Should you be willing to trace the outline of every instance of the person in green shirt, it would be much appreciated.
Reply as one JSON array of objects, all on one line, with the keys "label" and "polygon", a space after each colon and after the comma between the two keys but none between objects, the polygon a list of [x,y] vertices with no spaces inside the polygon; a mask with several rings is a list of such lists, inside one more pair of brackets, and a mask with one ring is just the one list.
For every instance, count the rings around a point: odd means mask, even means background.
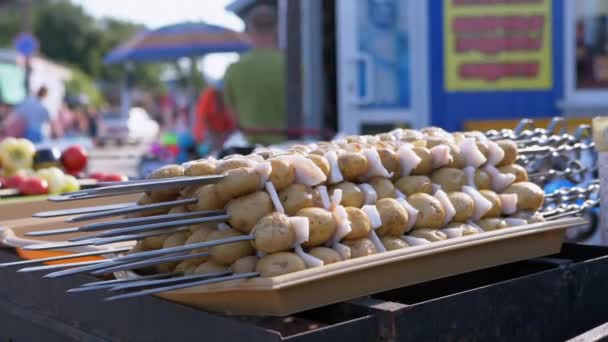
[{"label": "person in green shirt", "polygon": [[[283,52],[277,48],[277,12],[275,7],[268,5],[257,5],[245,15],[246,32],[250,38],[253,49],[242,56],[239,61],[229,66],[224,77],[224,91],[226,105],[237,120],[240,128],[251,144],[269,144],[278,143],[284,140],[285,136],[282,131],[286,127],[285,106],[285,58]],[[271,129],[279,130],[280,134],[256,133],[255,130]]]}]

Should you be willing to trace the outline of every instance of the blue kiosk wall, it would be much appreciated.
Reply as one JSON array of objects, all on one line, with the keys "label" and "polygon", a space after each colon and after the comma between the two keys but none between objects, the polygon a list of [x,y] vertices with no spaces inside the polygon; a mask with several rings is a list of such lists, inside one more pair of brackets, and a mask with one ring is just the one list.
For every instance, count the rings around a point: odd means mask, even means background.
[{"label": "blue kiosk wall", "polygon": [[431,124],[443,127],[451,131],[456,130],[461,130],[465,121],[501,119],[499,120],[516,120],[523,116],[532,118],[537,117],[547,117],[560,114],[556,103],[563,98],[564,78],[563,74],[564,54],[564,26],[563,0],[552,1],[552,89],[541,91],[508,90],[484,91],[450,92],[445,89],[444,41],[443,30],[444,0],[430,0],[429,5],[429,13],[430,17],[428,30],[430,37],[429,51],[430,61],[430,100]]}]

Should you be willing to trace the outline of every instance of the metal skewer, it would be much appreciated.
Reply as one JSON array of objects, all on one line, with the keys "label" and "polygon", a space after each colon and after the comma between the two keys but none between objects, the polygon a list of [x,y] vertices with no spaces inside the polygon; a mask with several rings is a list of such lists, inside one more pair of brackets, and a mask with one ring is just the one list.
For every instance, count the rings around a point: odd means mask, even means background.
[{"label": "metal skewer", "polygon": [[217,277],[221,277],[226,275],[230,275],[233,273],[229,271],[220,271],[218,272],[214,272],[202,274],[195,274],[178,277],[159,280],[147,280],[136,282],[132,282],[112,287],[109,291],[113,292],[131,289],[147,287],[159,285],[163,285],[175,283],[180,283],[185,281],[196,280],[203,278]]},{"label": "metal skewer", "polygon": [[35,213],[31,216],[39,218],[48,218],[64,216],[68,216],[80,214],[94,213],[119,209],[122,208],[136,207],[138,205],[134,202],[124,202],[126,203],[121,203],[105,205],[88,207],[77,208],[64,210],[60,210],[41,212]]},{"label": "metal skewer", "polygon": [[115,296],[110,297],[103,299],[106,301],[112,301],[116,300],[132,298],[157,293],[170,291],[202,285],[226,281],[240,279],[250,278],[259,276],[260,274],[256,272],[247,273],[237,274],[225,277],[214,278],[205,280],[188,282],[181,284],[163,287],[159,287]]},{"label": "metal skewer", "polygon": [[92,220],[96,219],[142,212],[168,208],[184,205],[193,204],[197,202],[197,198],[190,198],[186,199],[183,199],[172,201],[163,202],[145,205],[138,205],[129,207],[125,207],[88,214],[75,217],[67,219],[66,222],[79,222],[88,220]]},{"label": "metal skewer", "polygon": [[52,201],[64,201],[111,196],[167,189],[179,188],[194,185],[198,185],[216,183],[225,177],[221,175],[212,175],[210,176],[182,177],[159,179],[148,182],[138,182],[130,184],[109,186],[97,188],[54,196],[48,197]]},{"label": "metal skewer", "polygon": [[63,264],[49,265],[29,267],[23,268],[16,271],[18,272],[24,272],[45,271],[59,269],[75,267],[91,265],[95,265],[95,266],[108,261],[102,260],[96,260],[92,261],[88,261],[69,263]]},{"label": "metal skewer", "polygon": [[97,256],[109,254],[113,254],[125,252],[130,250],[130,247],[125,247],[123,248],[116,248],[99,251],[88,252],[82,253],[72,254],[61,256],[52,257],[30,260],[20,261],[4,263],[0,264],[0,268],[18,266],[22,266],[31,264],[35,264],[47,262],[65,260],[84,257],[93,256]]},{"label": "metal skewer", "polygon": [[209,253],[205,252],[200,253],[180,255],[161,256],[161,257],[148,259],[134,262],[111,267],[105,269],[97,270],[90,273],[93,275],[102,275],[125,270],[131,270],[144,268],[148,266],[156,265],[168,262],[182,261],[185,260],[192,259],[209,256]]},{"label": "metal skewer", "polygon": [[102,281],[89,283],[84,284],[79,287],[70,289],[65,292],[67,293],[73,293],[91,291],[101,290],[108,289],[112,288],[118,285],[139,281],[159,279],[175,276],[179,276],[184,275],[180,272],[169,272],[167,273],[155,274],[136,277],[124,279],[115,279],[106,281]]}]

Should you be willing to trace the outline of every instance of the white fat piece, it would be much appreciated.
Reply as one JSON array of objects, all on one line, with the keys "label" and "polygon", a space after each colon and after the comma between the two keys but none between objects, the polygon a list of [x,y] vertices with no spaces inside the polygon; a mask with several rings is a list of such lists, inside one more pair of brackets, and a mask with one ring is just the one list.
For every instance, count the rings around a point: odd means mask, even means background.
[{"label": "white fat piece", "polygon": [[332,245],[342,240],[345,236],[349,234],[352,230],[351,224],[348,218],[348,214],[343,206],[338,205],[333,209],[332,213],[335,219],[337,224],[337,228],[333,236],[330,240],[328,244]]},{"label": "white fat piece", "polygon": [[403,130],[401,129],[396,129],[394,130],[389,132],[389,134],[396,138],[398,140],[400,140],[402,138],[403,134]]},{"label": "white fat piece", "polygon": [[475,181],[475,173],[476,169],[475,168],[471,166],[468,166],[463,169],[466,179],[467,185],[474,188],[477,188]]},{"label": "white fat piece", "polygon": [[306,253],[302,248],[301,245],[296,245],[295,247],[294,245],[294,250],[295,254],[299,256],[304,262],[307,266],[309,268],[319,267],[324,265],[324,263],[322,260],[315,257],[311,255]]},{"label": "white fat piece", "polygon": [[484,164],[487,160],[476,145],[476,140],[473,138],[466,138],[460,145],[461,151],[465,160],[465,164],[472,167],[477,168]]},{"label": "white fat piece", "polygon": [[329,180],[329,184],[336,184],[342,182],[344,179],[339,167],[337,151],[328,151],[324,156],[327,160],[329,164],[330,168],[330,172],[328,182]]},{"label": "white fat piece", "polygon": [[453,159],[450,153],[450,148],[446,145],[436,145],[430,149],[431,154],[432,158],[432,165],[433,169],[439,168],[449,164]]},{"label": "white fat piece", "polygon": [[331,245],[331,248],[335,250],[341,256],[342,260],[347,260],[351,259],[351,251],[350,247],[347,246],[338,242]]},{"label": "white fat piece", "polygon": [[490,176],[492,183],[492,189],[496,192],[502,192],[508,187],[515,181],[516,177],[515,175],[510,173],[506,174],[500,172],[496,167],[488,165],[484,169]]},{"label": "white fat piece", "polygon": [[367,204],[375,204],[377,200],[377,194],[375,190],[371,185],[366,183],[363,183],[358,185],[358,187],[362,192],[364,195],[364,203]]},{"label": "white fat piece", "polygon": [[397,200],[402,206],[406,211],[408,214],[408,220],[406,233],[412,230],[416,222],[418,215],[419,211],[410,204],[409,204],[405,198],[398,197]]},{"label": "white fat piece", "polygon": [[397,199],[401,198],[402,199],[407,199],[407,197],[404,193],[397,189],[395,189],[395,194]]},{"label": "white fat piece", "polygon": [[216,226],[218,230],[222,231],[226,231],[231,229],[230,225],[227,224],[223,222],[219,223]]},{"label": "white fat piece", "polygon": [[517,218],[505,218],[504,220],[509,227],[513,227],[520,226],[528,224],[528,223],[525,219]]},{"label": "white fat piece", "polygon": [[260,177],[260,188],[264,188],[265,185],[269,178],[272,171],[272,166],[270,162],[265,161],[255,165],[253,168],[255,173],[259,175]]},{"label": "white fat piece", "polygon": [[502,206],[502,214],[507,215],[511,215],[516,213],[517,211],[518,194],[500,194],[499,196],[501,200]]},{"label": "white fat piece", "polygon": [[342,190],[340,189],[335,189],[332,193],[330,200],[330,209],[332,210],[340,205],[340,204],[342,200]]},{"label": "white fat piece", "polygon": [[279,157],[289,162],[293,165],[295,173],[295,183],[305,185],[310,187],[318,185],[326,181],[327,178],[321,169],[311,160],[301,155],[284,155]]},{"label": "white fat piece", "polygon": [[362,151],[363,156],[367,159],[368,165],[368,171],[364,177],[366,179],[374,177],[390,178],[392,174],[388,172],[382,164],[380,156],[375,148],[367,148]]},{"label": "white fat piece", "polygon": [[453,228],[447,228],[441,229],[441,232],[445,233],[448,239],[462,237],[464,229],[460,227],[455,227]]},{"label": "white fat piece", "polygon": [[419,165],[422,160],[412,149],[411,144],[405,144],[400,146],[397,152],[400,161],[401,169],[401,176],[406,176],[410,175],[413,170]]},{"label": "white fat piece", "polygon": [[293,228],[295,233],[295,237],[294,246],[299,245],[308,241],[310,232],[309,227],[309,221],[307,217],[294,216],[288,218]]},{"label": "white fat piece", "polygon": [[485,232],[485,230],[481,228],[481,227],[471,220],[468,220],[466,223],[470,226],[477,230],[480,233]]},{"label": "white fat piece", "polygon": [[481,195],[477,189],[467,186],[462,186],[462,190],[472,198],[474,202],[474,212],[472,217],[474,220],[478,220],[489,211],[492,207],[492,203],[482,195]]},{"label": "white fat piece", "polygon": [[486,140],[485,142],[488,147],[489,153],[488,159],[487,162],[488,165],[495,166],[500,163],[503,159],[505,154],[503,149],[495,142],[490,140]]},{"label": "white fat piece", "polygon": [[382,242],[378,236],[375,230],[371,230],[370,233],[369,238],[371,241],[375,246],[378,252],[385,252],[387,251]]},{"label": "white fat piece", "polygon": [[324,209],[329,210],[331,209],[331,202],[327,188],[325,185],[321,185],[317,187],[321,200]]},{"label": "white fat piece", "polygon": [[375,205],[364,205],[361,209],[368,217],[370,220],[371,226],[374,230],[382,226],[381,216],[380,215]]},{"label": "white fat piece", "polygon": [[453,205],[449,199],[446,193],[440,188],[435,192],[434,197],[437,198],[442,205],[445,211],[445,217],[444,224],[446,225],[450,222],[451,222],[456,213],[456,211]]},{"label": "white fat piece", "polygon": [[430,241],[422,238],[419,238],[411,236],[404,235],[400,238],[404,241],[410,246],[415,246],[428,244],[432,243]]},{"label": "white fat piece", "polygon": [[272,182],[266,182],[265,186],[266,190],[270,197],[276,212],[280,212],[278,213],[284,214],[285,212],[284,208],[280,200],[276,190]]}]

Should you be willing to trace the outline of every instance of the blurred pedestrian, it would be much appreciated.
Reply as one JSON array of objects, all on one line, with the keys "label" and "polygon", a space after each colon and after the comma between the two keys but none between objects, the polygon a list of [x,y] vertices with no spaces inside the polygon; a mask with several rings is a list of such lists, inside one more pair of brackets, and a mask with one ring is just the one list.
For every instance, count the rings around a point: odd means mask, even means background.
[{"label": "blurred pedestrian", "polygon": [[277,12],[276,7],[270,5],[262,4],[254,7],[244,16],[246,30],[253,47],[252,51],[242,55],[239,61],[233,64],[227,69],[224,79],[224,90],[226,105],[237,120],[239,127],[246,135],[250,143],[272,144],[284,140],[285,136],[281,134],[259,134],[254,132],[258,130],[281,130],[285,128],[285,64],[283,52],[278,49],[277,42]]},{"label": "blurred pedestrian", "polygon": [[196,104],[194,134],[196,141],[200,148],[201,155],[205,150],[220,150],[227,137],[236,129],[236,122],[225,106],[223,98],[222,83],[218,82],[215,86],[209,86],[204,89],[198,99]]},{"label": "blurred pedestrian", "polygon": [[24,137],[35,143],[40,142],[53,136],[58,134],[60,130],[54,124],[51,120],[49,112],[44,106],[42,102],[48,93],[48,89],[44,86],[39,88],[36,94],[29,97],[16,107],[7,120],[6,134],[10,136]]}]

